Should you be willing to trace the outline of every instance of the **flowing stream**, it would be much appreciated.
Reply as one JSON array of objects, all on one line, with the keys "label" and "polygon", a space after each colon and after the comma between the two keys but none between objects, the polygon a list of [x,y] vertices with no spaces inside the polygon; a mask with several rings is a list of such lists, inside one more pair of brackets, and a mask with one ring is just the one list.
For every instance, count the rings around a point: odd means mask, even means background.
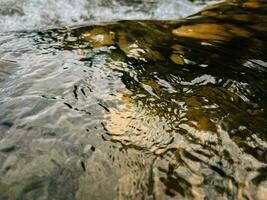
[{"label": "flowing stream", "polygon": [[[179,0],[135,0],[131,1],[115,0],[0,0],[0,200],[33,199],[44,200],[103,199],[265,199],[267,194],[267,136],[267,90],[267,46],[266,35],[255,31],[265,31],[263,24],[244,28],[242,23],[227,26],[227,30],[232,30],[231,34],[222,34],[224,30],[213,24],[209,26],[210,20],[205,22],[204,29],[200,26],[198,37],[204,38],[205,26],[212,31],[220,30],[219,35],[209,35],[224,42],[216,43],[193,39],[175,37],[171,34],[182,34],[176,23],[192,24],[177,19],[194,14],[210,2]],[[264,7],[262,12],[255,11],[253,24],[266,19]],[[243,11],[231,9],[233,19],[251,20],[242,16]],[[234,35],[242,37],[228,43],[223,40]],[[208,11],[202,15],[213,16]],[[262,18],[256,18],[258,13],[262,14]],[[196,17],[194,23],[200,23]]]},{"label": "flowing stream", "polygon": [[84,23],[94,23],[97,21],[108,21],[117,20],[154,19],[158,20],[175,19],[187,16],[196,12],[202,8],[204,4],[203,2],[193,3],[187,0],[181,0],[177,1],[173,0],[167,0],[163,1],[159,0],[146,0],[142,1],[138,0],[74,0],[76,1],[68,0],[0,0],[0,20],[1,32],[5,31],[39,29],[46,29],[50,27],[69,26]]}]

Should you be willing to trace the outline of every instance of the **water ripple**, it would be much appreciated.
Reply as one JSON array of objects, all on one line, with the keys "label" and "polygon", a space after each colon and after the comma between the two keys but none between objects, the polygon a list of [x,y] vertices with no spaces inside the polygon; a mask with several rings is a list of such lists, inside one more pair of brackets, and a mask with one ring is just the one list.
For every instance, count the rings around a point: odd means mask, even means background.
[{"label": "water ripple", "polygon": [[[266,4],[262,3],[256,14],[254,9],[257,4],[247,2],[234,3],[229,7],[228,2],[219,4],[225,13],[220,16],[216,6],[210,7],[187,20],[173,21],[126,21],[67,29],[59,29],[14,33],[1,33],[0,38],[0,164],[0,199],[35,199],[39,198],[60,199],[172,199],[216,199],[220,197],[224,199],[264,199],[266,194],[266,177],[267,151],[266,134],[267,127],[266,108],[266,45],[267,31],[258,25],[266,21]],[[240,6],[253,17],[244,17]],[[233,20],[232,24],[227,20],[230,15]],[[254,21],[255,14],[260,20]],[[243,26],[251,27],[245,31]]]}]

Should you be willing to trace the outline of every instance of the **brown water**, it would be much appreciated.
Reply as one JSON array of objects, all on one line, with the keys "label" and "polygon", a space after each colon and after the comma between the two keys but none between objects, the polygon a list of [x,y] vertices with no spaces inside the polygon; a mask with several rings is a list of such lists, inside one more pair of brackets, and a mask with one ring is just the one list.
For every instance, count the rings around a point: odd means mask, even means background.
[{"label": "brown water", "polygon": [[135,199],[266,199],[267,195],[267,110],[267,31],[265,27],[267,20],[267,4],[262,1],[247,1],[243,3],[224,3],[212,7],[186,20],[172,21],[127,21],[84,27],[38,31],[0,33],[0,195],[0,199]]}]

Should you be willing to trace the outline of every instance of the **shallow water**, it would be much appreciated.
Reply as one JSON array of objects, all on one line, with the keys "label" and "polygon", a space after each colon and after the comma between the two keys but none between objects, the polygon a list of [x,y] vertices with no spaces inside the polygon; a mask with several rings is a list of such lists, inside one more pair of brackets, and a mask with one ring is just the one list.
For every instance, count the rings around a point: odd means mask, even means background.
[{"label": "shallow water", "polygon": [[38,29],[48,29],[49,27],[70,26],[85,23],[96,23],[96,21],[127,20],[132,19],[155,19],[160,20],[175,19],[187,16],[200,10],[207,3],[203,1],[198,1],[193,3],[188,0],[181,0],[177,1],[173,0],[146,0],[142,1],[138,0],[130,0],[132,1],[123,0],[58,0],[0,0],[0,21],[1,31],[27,30]]},{"label": "shallow water", "polygon": [[[266,166],[267,158],[267,142],[266,138],[267,124],[267,67],[267,30],[261,25],[266,23],[266,4],[262,3],[261,8],[242,8],[237,4],[214,7],[188,20],[168,21],[129,21],[106,23],[97,25],[67,28],[57,28],[44,31],[32,31],[0,32],[0,199],[179,199],[264,199],[267,194]],[[225,15],[217,15],[223,11]]]}]

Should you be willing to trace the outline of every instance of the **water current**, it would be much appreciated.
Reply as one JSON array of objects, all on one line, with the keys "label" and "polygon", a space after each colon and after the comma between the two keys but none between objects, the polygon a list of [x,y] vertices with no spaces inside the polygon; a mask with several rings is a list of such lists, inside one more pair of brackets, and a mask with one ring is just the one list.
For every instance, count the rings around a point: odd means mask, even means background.
[{"label": "water current", "polygon": [[137,0],[74,0],[76,1],[70,0],[0,0],[0,21],[1,31],[25,30],[40,29],[46,29],[50,27],[69,26],[84,23],[95,23],[96,21],[100,21],[146,19],[155,19],[160,20],[175,19],[187,16],[196,12],[202,8],[206,3],[199,1],[194,4],[187,0],[181,0],[177,1],[173,0],[143,0],[145,1]]},{"label": "water current", "polygon": [[[265,26],[267,22],[267,4],[261,1],[236,1],[215,6],[187,19],[178,19],[200,11],[206,3],[173,0],[159,1],[113,1],[79,0],[75,1],[29,0],[0,0],[0,200],[28,199],[83,200],[105,199],[266,199],[267,195],[267,102],[267,30]],[[114,21],[131,19],[131,21]]]}]

